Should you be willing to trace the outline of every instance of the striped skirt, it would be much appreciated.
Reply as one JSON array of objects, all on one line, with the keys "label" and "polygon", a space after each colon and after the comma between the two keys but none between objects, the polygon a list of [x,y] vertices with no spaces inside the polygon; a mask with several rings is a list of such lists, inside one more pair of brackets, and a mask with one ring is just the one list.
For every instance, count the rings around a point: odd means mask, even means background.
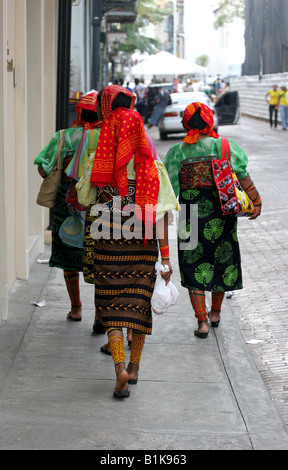
[{"label": "striped skirt", "polygon": [[[158,243],[155,237],[147,242],[144,247],[142,238],[127,240],[123,235],[120,239],[99,239],[94,242],[94,272],[95,294],[95,304],[98,318],[102,320],[106,328],[113,327],[121,327],[132,328],[147,334],[151,334],[152,328],[151,299],[156,281],[155,264],[158,259]],[[126,218],[122,216],[122,229]],[[113,229],[113,221],[109,226]]]}]

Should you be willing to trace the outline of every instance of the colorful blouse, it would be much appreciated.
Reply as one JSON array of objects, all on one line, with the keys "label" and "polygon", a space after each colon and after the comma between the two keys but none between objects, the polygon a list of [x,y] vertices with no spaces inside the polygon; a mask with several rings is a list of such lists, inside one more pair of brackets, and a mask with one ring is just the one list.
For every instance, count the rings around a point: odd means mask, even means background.
[{"label": "colorful blouse", "polygon": [[[48,175],[55,165],[57,153],[59,138],[59,131],[54,134],[54,135],[50,141],[35,159],[34,164],[39,166],[43,168],[47,175]],[[71,154],[72,156],[76,152],[83,136],[84,128],[80,127],[65,129],[63,137],[63,143],[61,153],[62,164],[67,155]],[[89,144],[94,145],[94,152],[97,145],[100,129],[95,129],[87,131],[87,138],[89,138]],[[81,165],[80,170],[84,168]],[[70,168],[71,162],[69,166]]]},{"label": "colorful blouse", "polygon": [[[156,222],[164,216],[166,212],[173,210],[180,211],[180,206],[176,198],[166,169],[163,163],[159,161],[154,161],[156,166],[160,183],[157,205],[156,216]],[[95,204],[97,199],[97,187],[90,184],[91,175],[95,153],[90,153],[87,159],[82,177],[81,177],[76,186],[79,202],[87,207],[92,204]],[[127,174],[128,180],[136,180],[136,174],[134,166],[134,157],[127,163]]]},{"label": "colorful blouse", "polygon": [[[198,163],[209,162],[215,158],[221,158],[221,138],[217,139],[209,137],[207,137],[198,140],[197,143],[191,144],[183,143],[174,145],[169,149],[164,162],[176,196],[178,196],[180,191],[179,173],[184,162],[187,163]],[[240,146],[230,139],[229,140],[230,148],[230,159],[232,167],[239,179],[242,179],[249,175],[247,168],[248,160],[247,156]]]}]

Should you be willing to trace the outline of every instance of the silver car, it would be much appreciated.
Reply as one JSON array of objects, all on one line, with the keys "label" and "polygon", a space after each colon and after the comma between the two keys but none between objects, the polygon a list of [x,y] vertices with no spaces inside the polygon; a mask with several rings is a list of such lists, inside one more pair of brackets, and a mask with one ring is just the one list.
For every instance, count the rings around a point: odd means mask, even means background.
[{"label": "silver car", "polygon": [[235,124],[238,122],[240,116],[238,92],[226,93],[214,104],[206,93],[202,92],[186,92],[182,93],[171,93],[171,105],[167,106],[163,115],[158,124],[159,131],[161,140],[166,140],[169,134],[174,134],[185,133],[182,124],[182,117],[185,109],[191,102],[200,102],[205,104],[213,111],[214,119],[214,125],[213,127],[216,132],[218,131],[218,125]]}]

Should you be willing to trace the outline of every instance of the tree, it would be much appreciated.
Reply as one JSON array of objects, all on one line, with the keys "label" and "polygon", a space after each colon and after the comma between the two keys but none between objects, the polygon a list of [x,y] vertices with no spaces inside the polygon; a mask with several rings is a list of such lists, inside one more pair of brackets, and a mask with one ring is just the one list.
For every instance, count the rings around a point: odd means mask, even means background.
[{"label": "tree", "polygon": [[239,18],[245,19],[245,0],[219,0],[218,6],[216,12],[217,17],[214,23],[214,28],[217,29],[224,26],[225,24],[233,22],[234,19],[238,17]]},{"label": "tree", "polygon": [[162,21],[166,16],[172,12],[170,5],[171,1],[165,3],[163,7],[158,4],[156,0],[137,0],[136,7],[137,16],[136,21],[132,24],[127,25],[127,37],[125,43],[121,43],[119,49],[124,52],[131,54],[137,50],[142,53],[146,52],[149,54],[155,53],[157,49],[161,49],[161,43],[156,39],[145,36],[141,33],[141,29],[150,24],[156,24]]},{"label": "tree", "polygon": [[202,54],[202,55],[196,58],[196,64],[197,64],[203,67],[207,67],[209,60],[209,59],[208,55],[204,54]]}]

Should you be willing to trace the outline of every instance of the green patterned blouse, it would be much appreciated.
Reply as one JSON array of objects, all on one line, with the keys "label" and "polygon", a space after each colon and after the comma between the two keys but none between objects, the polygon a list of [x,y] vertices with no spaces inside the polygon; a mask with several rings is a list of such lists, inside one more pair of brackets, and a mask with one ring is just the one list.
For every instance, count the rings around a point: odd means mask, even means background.
[{"label": "green patterned blouse", "polygon": [[[50,141],[35,159],[34,164],[42,167],[46,174],[49,174],[55,164],[56,160],[57,152],[59,137],[59,131],[54,134],[54,135]],[[76,151],[81,140],[83,134],[84,128],[78,127],[66,129],[65,130],[63,138],[63,144],[61,153],[62,163],[68,151],[74,152]]]},{"label": "green patterned blouse", "polygon": [[[173,145],[169,150],[166,156],[164,163],[168,173],[173,188],[176,196],[178,196],[180,191],[179,180],[179,172],[182,164],[185,160],[189,160],[193,163],[201,161],[210,161],[215,158],[221,158],[221,139],[216,139],[208,136],[202,139],[199,139],[197,143],[193,144],[182,143]],[[249,175],[247,168],[248,160],[247,156],[240,146],[230,139],[229,140],[230,148],[230,159],[232,167],[239,179],[242,179]]]}]

